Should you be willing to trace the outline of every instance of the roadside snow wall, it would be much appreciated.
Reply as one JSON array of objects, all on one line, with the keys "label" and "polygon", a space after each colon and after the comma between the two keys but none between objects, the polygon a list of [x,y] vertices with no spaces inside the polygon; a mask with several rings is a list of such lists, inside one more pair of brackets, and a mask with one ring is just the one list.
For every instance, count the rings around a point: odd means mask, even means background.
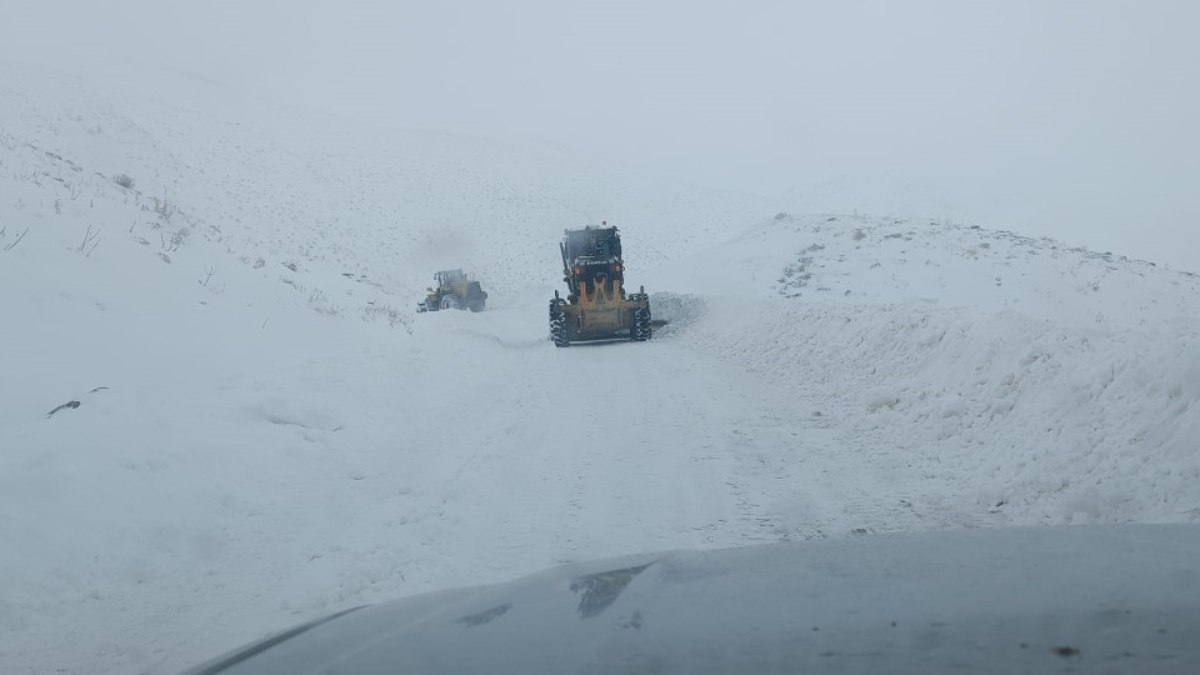
[{"label": "roadside snow wall", "polygon": [[[749,307],[733,305],[715,309],[695,335],[704,344],[792,387],[798,401],[841,417],[862,446],[894,448],[897,464],[924,466],[922,478],[962,484],[949,487],[990,512],[1006,514],[1015,523],[1152,522],[1196,522],[1200,514],[1200,322],[1188,319],[1143,330],[1114,326],[1101,320],[1091,325],[1062,324],[1007,311],[991,313],[939,309],[926,304],[862,305],[778,301]],[[755,325],[753,332],[725,327]]]}]

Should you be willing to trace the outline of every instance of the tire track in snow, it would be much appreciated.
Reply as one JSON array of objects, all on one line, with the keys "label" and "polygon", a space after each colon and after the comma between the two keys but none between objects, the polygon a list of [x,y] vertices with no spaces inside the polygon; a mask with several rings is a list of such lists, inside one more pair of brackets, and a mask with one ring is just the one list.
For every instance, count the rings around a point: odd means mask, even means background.
[{"label": "tire track in snow", "polygon": [[[420,391],[420,405],[411,403],[388,446],[408,448],[402,459],[375,457],[373,461],[412,489],[398,497],[381,476],[369,497],[356,497],[360,524],[341,535],[352,558],[395,567],[388,579],[350,577],[348,595],[365,582],[365,599],[506,579],[559,563],[673,548],[714,548],[776,541],[942,527],[952,523],[946,504],[923,492],[899,459],[849,446],[836,419],[812,416],[812,401],[798,401],[768,380],[721,359],[690,342],[684,330],[647,343],[616,343],[555,349],[541,334],[541,306],[464,315],[431,316],[417,330],[420,363],[403,389]],[[403,516],[373,512],[381,507],[406,511]]]},{"label": "tire track in snow", "polygon": [[[441,532],[435,545],[453,559],[472,549],[487,552],[483,576],[498,578],[560,562],[648,550],[726,546],[744,541],[745,511],[763,511],[751,493],[727,484],[735,463],[733,448],[717,431],[729,424],[732,397],[722,377],[693,366],[690,354],[671,343],[582,345],[559,351],[546,344],[540,349],[507,350],[494,346],[477,350],[488,368],[463,367],[473,380],[461,388],[476,393],[462,405],[476,414],[467,425],[446,424],[447,410],[432,416],[429,425],[442,429],[441,445],[458,458],[458,470],[447,476],[448,458],[436,460],[444,468],[426,467],[426,473],[441,484],[435,491],[451,499],[459,527]],[[482,448],[468,458],[462,455],[471,447]]]}]

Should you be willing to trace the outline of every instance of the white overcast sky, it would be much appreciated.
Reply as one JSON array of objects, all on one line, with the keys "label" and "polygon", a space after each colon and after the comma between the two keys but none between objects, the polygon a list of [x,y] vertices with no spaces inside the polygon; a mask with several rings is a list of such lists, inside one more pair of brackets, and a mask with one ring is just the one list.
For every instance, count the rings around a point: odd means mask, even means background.
[{"label": "white overcast sky", "polygon": [[1044,234],[1200,271],[1200,185],[1200,1],[919,0],[802,2],[485,0],[341,0],[0,0],[0,40],[26,57],[112,54],[185,68],[228,83],[379,124],[551,140],[699,184],[772,194],[809,186],[833,176],[889,175],[921,186],[990,226]]}]

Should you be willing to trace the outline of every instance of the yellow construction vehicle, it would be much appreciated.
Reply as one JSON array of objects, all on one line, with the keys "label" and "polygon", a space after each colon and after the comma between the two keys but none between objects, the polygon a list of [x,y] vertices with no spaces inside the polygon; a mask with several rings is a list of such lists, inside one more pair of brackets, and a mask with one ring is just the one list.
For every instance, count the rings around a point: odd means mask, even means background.
[{"label": "yellow construction vehicle", "polygon": [[568,294],[567,298],[562,298],[557,290],[549,306],[550,336],[556,346],[564,347],[573,342],[612,339],[649,340],[652,334],[649,298],[642,286],[637,293],[627,293],[624,287],[624,266],[618,228],[602,225],[566,230],[560,248]]},{"label": "yellow construction vehicle", "polygon": [[468,309],[474,312],[483,311],[488,294],[482,290],[480,283],[474,279],[473,275],[465,274],[461,269],[439,271],[433,276],[438,285],[427,289],[428,294],[426,299],[418,303],[418,312],[435,311],[446,309]]}]

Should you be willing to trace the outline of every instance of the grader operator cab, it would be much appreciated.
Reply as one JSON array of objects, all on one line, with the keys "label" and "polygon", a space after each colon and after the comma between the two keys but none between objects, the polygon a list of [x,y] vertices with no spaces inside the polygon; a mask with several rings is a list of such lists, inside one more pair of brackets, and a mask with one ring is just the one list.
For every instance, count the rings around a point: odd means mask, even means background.
[{"label": "grader operator cab", "polygon": [[652,332],[649,299],[642,286],[637,293],[627,293],[624,287],[624,266],[618,229],[603,225],[566,230],[560,249],[568,295],[563,299],[556,290],[548,308],[551,338],[556,346],[565,347],[574,342],[626,338],[636,341],[649,340]]},{"label": "grader operator cab", "polygon": [[461,269],[438,271],[434,276],[438,286],[429,288],[427,298],[418,303],[418,312],[435,311],[447,309],[468,309],[474,312],[483,311],[488,294],[482,290],[480,283],[474,279],[473,275],[465,274]]}]

